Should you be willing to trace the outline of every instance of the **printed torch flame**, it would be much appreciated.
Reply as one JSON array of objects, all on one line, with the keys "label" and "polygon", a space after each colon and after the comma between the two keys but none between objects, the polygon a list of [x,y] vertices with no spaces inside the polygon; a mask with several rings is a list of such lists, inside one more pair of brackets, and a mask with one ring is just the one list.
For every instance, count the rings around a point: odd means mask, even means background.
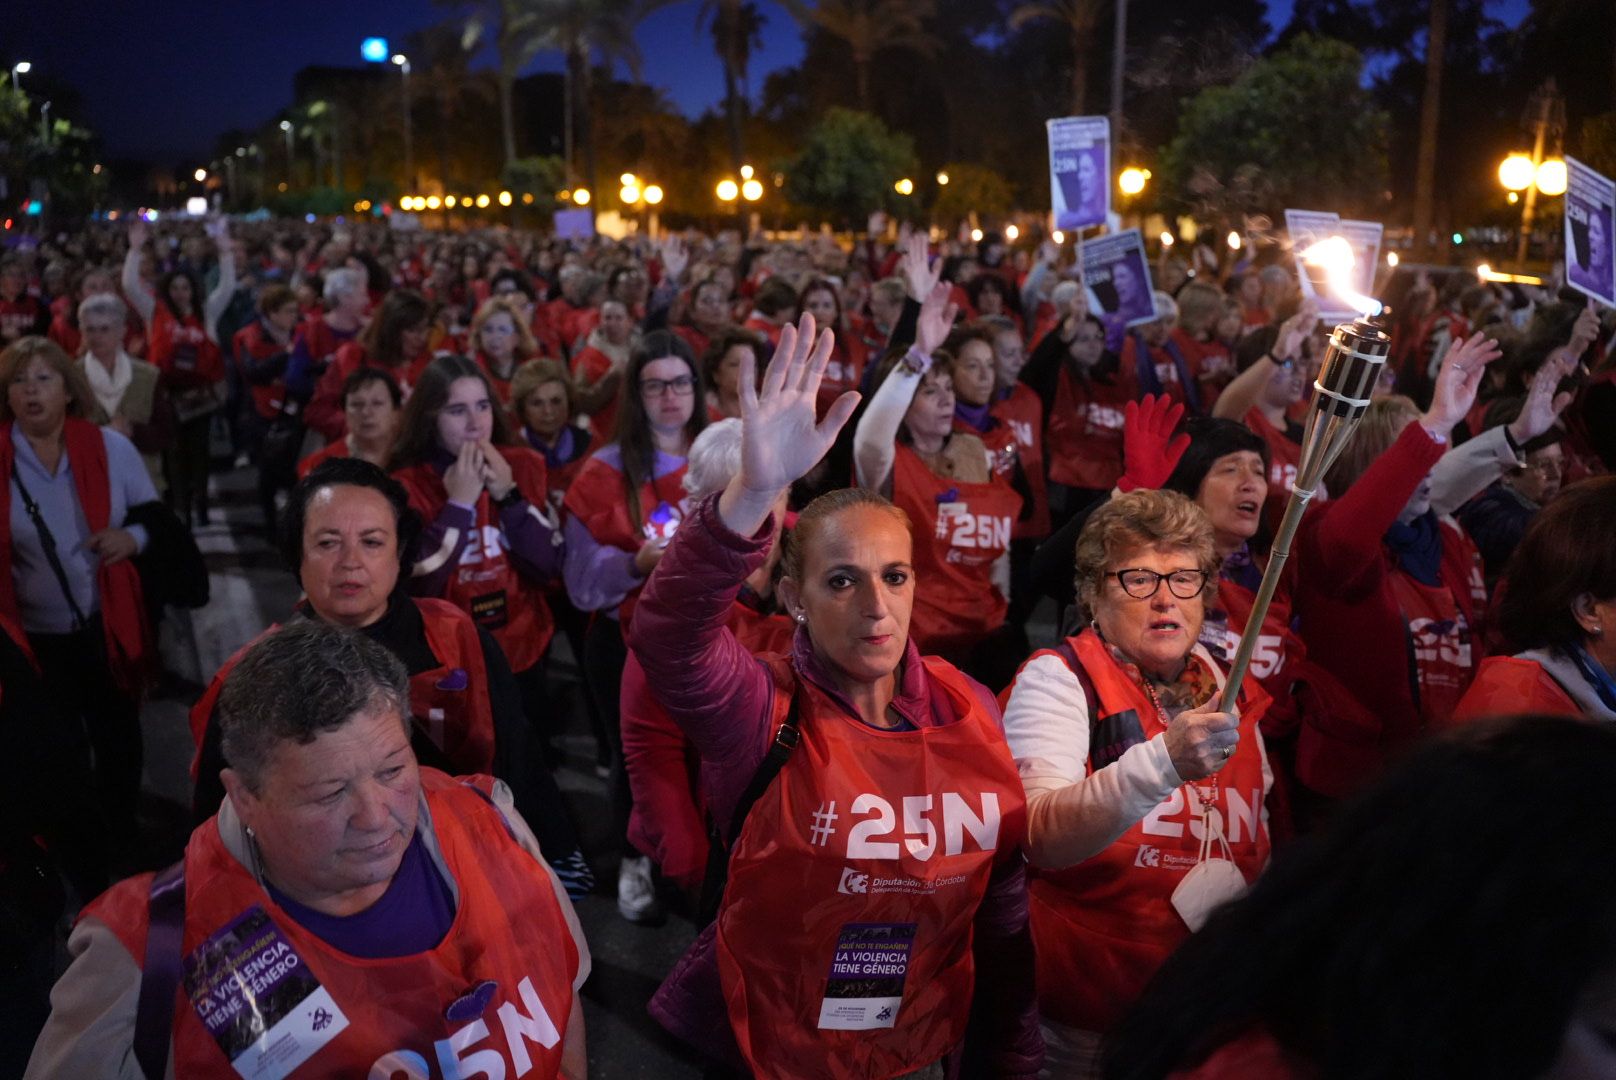
[{"label": "printed torch flame", "polygon": [[1355,291],[1353,277],[1356,260],[1351,244],[1341,236],[1333,236],[1317,242],[1304,250],[1300,255],[1304,265],[1322,269],[1330,291],[1362,315],[1372,317],[1380,314],[1383,310],[1380,301]]},{"label": "printed torch flame", "polygon": [[1236,701],[1299,524],[1322,478],[1348,444],[1365,413],[1390,350],[1390,338],[1368,320],[1382,309],[1378,301],[1350,290],[1353,255],[1349,244],[1337,236],[1308,248],[1302,255],[1304,264],[1325,266],[1333,292],[1364,313],[1355,322],[1335,327],[1316,379],[1302,443],[1300,461],[1286,508],[1272,544],[1269,560],[1229,671],[1220,706],[1223,711],[1233,711]]}]

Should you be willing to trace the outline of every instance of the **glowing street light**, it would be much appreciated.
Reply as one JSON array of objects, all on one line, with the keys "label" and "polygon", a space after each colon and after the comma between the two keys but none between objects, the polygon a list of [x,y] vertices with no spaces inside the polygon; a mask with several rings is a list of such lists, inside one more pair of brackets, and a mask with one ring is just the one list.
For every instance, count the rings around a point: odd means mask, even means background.
[{"label": "glowing street light", "polygon": [[1543,195],[1552,197],[1563,195],[1567,188],[1567,168],[1563,159],[1549,159],[1542,162],[1537,169],[1535,180],[1538,191]]},{"label": "glowing street light", "polygon": [[740,175],[743,181],[752,179],[754,176],[754,170],[752,166],[748,164],[740,167]]},{"label": "glowing street light", "polygon": [[207,175],[205,168],[197,168],[193,174],[195,181],[199,182],[205,182]]},{"label": "glowing street light", "polygon": [[476,198],[476,206],[480,209],[487,209],[490,205],[492,200],[488,194],[479,194]]},{"label": "glowing street light", "polygon": [[912,195],[914,190],[914,182],[910,179],[906,177],[896,181],[894,185],[894,189],[899,195],[906,196]]},{"label": "glowing street light", "polygon": [[1536,171],[1530,156],[1520,153],[1509,154],[1500,164],[1497,173],[1501,185],[1507,190],[1513,192],[1520,192],[1530,187],[1533,182]]},{"label": "glowing street light", "polygon": [[361,44],[361,55],[364,60],[375,63],[383,63],[389,59],[390,51],[387,40],[380,37],[371,37],[363,40]]},{"label": "glowing street light", "polygon": [[979,243],[982,241],[984,234],[982,229],[978,228],[973,228],[970,233],[971,241]]},{"label": "glowing street light", "polygon": [[19,88],[18,76],[31,72],[31,63],[28,61],[19,61],[10,68],[13,90],[15,93]]},{"label": "glowing street light", "polygon": [[740,194],[740,188],[733,179],[726,178],[716,183],[715,192],[718,199],[727,203],[734,202]]},{"label": "glowing street light", "polygon": [[645,187],[643,191],[643,198],[646,203],[654,206],[660,204],[664,198],[664,191],[659,185],[651,184]]},{"label": "glowing street light", "polygon": [[1016,241],[1020,235],[1019,227],[1013,224],[1005,226],[1004,235],[1006,240],[1012,242]]},{"label": "glowing street light", "polygon": [[1151,175],[1149,170],[1133,167],[1129,167],[1122,170],[1118,177],[1118,186],[1122,193],[1129,196],[1136,196],[1143,191]]},{"label": "glowing street light", "polygon": [[447,208],[452,209],[456,207],[459,201],[455,195],[448,195],[444,201]]},{"label": "glowing street light", "polygon": [[620,175],[620,185],[625,188],[638,185],[638,177],[632,172],[626,172]]},{"label": "glowing street light", "polygon": [[431,195],[426,198],[426,207],[430,210],[437,210],[442,205],[442,201],[438,195]]},{"label": "glowing street light", "polygon": [[756,179],[747,179],[741,186],[741,194],[746,201],[755,202],[762,198],[764,191],[762,183]]},{"label": "glowing street light", "polygon": [[633,206],[641,201],[643,192],[636,182],[625,182],[619,193],[620,201],[625,205]]},{"label": "glowing street light", "polygon": [[939,171],[936,175],[936,183],[940,186],[946,186],[950,181],[949,174],[945,171]]},{"label": "glowing street light", "polygon": [[1160,235],[1160,242],[1163,248],[1171,248],[1175,242],[1175,238],[1171,232],[1164,230]]},{"label": "glowing street light", "polygon": [[513,196],[511,192],[507,190],[501,190],[497,197],[499,204],[503,207],[508,207],[512,205],[513,201]]},{"label": "glowing street light", "polygon": [[592,197],[591,192],[585,188],[579,188],[573,191],[572,200],[574,204],[581,207],[589,205]]}]

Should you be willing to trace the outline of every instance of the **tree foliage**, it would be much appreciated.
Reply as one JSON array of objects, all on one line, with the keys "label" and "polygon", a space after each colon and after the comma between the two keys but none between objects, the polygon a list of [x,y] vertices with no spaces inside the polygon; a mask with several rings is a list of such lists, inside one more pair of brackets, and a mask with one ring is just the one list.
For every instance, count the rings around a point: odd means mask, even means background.
[{"label": "tree foliage", "polygon": [[1015,196],[1010,184],[1001,174],[986,166],[964,162],[953,162],[942,167],[950,182],[939,190],[932,209],[935,220],[946,225],[968,218],[972,212],[992,216],[1002,215],[1009,212],[1015,204]]},{"label": "tree foliage", "polygon": [[1362,58],[1354,48],[1334,40],[1302,34],[1227,85],[1204,90],[1188,103],[1163,161],[1167,192],[1179,192],[1212,214],[1277,210],[1288,205],[1357,212],[1378,202],[1386,184],[1388,117],[1360,85]]},{"label": "tree foliage", "polygon": [[805,137],[800,154],[783,166],[786,176],[785,193],[792,202],[837,217],[842,223],[860,221],[872,208],[894,206],[897,198],[892,185],[901,177],[912,176],[918,166],[910,137],[890,131],[877,117],[853,110],[834,108]]}]

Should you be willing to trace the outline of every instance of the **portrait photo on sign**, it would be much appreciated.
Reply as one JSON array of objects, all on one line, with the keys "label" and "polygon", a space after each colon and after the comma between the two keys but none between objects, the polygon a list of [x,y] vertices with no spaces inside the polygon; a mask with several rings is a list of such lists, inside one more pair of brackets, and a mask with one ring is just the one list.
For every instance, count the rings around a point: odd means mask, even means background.
[{"label": "portrait photo on sign", "polygon": [[1579,291],[1607,305],[1616,305],[1616,234],[1613,230],[1613,207],[1616,203],[1616,183],[1572,158],[1567,158],[1568,186],[1565,198],[1565,262],[1567,283]]}]

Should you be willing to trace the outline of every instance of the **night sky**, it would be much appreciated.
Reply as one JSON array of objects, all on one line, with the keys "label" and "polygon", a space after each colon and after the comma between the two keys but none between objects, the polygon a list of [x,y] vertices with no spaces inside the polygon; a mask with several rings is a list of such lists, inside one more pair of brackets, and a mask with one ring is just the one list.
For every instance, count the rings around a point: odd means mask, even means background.
[{"label": "night sky", "polygon": [[[24,18],[9,20],[1,60],[30,60],[34,71],[23,77],[25,87],[39,89],[42,77],[56,78],[77,88],[84,101],[85,119],[102,136],[109,156],[150,159],[184,166],[209,156],[217,135],[231,128],[252,129],[290,103],[294,72],[309,64],[360,64],[359,43],[369,35],[388,37],[397,48],[409,32],[444,21],[454,10],[433,0],[278,0],[271,2],[200,3],[195,0],[148,0],[93,3],[88,0],[41,0],[28,6]],[[722,73],[707,31],[695,25],[700,0],[682,0],[646,19],[638,32],[647,82],[665,88],[679,109],[693,116],[716,104],[722,97]],[[799,62],[803,52],[801,33],[792,18],[772,0],[759,0],[767,19],[763,49],[754,57],[749,80],[755,97],[767,72]],[[1523,15],[1527,0],[1494,0],[1494,12],[1512,23]],[[1271,24],[1278,28],[1288,20],[1292,0],[1269,0]],[[560,71],[560,55],[547,52],[530,69]],[[474,63],[480,67],[492,64],[492,47],[486,47]],[[497,112],[490,110],[489,124],[497,124]]]}]

